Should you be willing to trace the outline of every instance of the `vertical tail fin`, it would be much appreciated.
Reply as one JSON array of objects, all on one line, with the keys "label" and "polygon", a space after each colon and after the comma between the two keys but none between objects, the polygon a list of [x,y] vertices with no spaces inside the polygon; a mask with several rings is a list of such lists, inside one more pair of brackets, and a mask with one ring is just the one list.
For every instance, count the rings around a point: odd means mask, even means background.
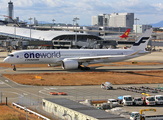
[{"label": "vertical tail fin", "polygon": [[126,29],[128,30],[122,35],[118,37],[124,38],[127,38],[130,32],[130,29]]},{"label": "vertical tail fin", "polygon": [[146,47],[149,41],[151,35],[153,31],[152,27],[151,29],[146,30],[144,34],[137,40],[131,48],[131,49],[136,50],[145,50]]}]

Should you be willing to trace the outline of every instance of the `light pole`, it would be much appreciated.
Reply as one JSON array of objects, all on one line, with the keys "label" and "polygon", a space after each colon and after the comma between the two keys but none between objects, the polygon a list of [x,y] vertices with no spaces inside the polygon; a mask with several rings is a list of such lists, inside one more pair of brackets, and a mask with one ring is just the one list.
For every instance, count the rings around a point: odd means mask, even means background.
[{"label": "light pole", "polygon": [[28,120],[27,109],[27,107],[24,107],[24,109],[26,113],[26,120]]},{"label": "light pole", "polygon": [[30,22],[30,42],[31,40],[31,22],[32,18],[29,18]]},{"label": "light pole", "polygon": [[105,16],[103,16],[103,24],[104,36],[104,41],[105,39]]},{"label": "light pole", "polygon": [[16,39],[16,25],[14,25],[14,36],[15,34],[14,39],[15,41]]},{"label": "light pole", "polygon": [[73,32],[74,30],[74,24],[75,20],[73,18],[72,22],[73,20]]},{"label": "light pole", "polygon": [[133,19],[136,21],[136,41],[137,39],[137,20],[140,20],[137,18]]},{"label": "light pole", "polygon": [[75,41],[75,45],[77,42],[77,20],[79,20],[79,17],[78,19],[77,17],[72,20],[76,21],[76,32]]},{"label": "light pole", "polygon": [[72,22],[73,20],[73,33],[74,31],[74,24],[75,20],[73,18]]},{"label": "light pole", "polygon": [[[54,25],[54,21],[56,20],[52,19],[53,23],[52,28]],[[54,30],[54,29],[53,28],[53,30]]]}]

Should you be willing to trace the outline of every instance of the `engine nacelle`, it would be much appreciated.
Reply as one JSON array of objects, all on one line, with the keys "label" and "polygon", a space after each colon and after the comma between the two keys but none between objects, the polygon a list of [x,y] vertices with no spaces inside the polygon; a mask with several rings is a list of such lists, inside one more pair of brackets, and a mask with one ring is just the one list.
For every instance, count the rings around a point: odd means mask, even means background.
[{"label": "engine nacelle", "polygon": [[79,64],[78,61],[72,60],[63,60],[62,63],[62,68],[64,69],[68,69],[66,70],[71,69],[78,69]]}]

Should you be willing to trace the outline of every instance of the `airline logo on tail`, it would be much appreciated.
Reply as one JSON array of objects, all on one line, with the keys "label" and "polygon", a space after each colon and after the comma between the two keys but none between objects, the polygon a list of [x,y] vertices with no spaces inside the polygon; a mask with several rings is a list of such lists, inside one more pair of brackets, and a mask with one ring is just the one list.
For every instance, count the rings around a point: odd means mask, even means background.
[{"label": "airline logo on tail", "polygon": [[151,37],[142,37],[138,43],[134,43],[133,47],[134,46],[138,46],[142,43],[144,43]]},{"label": "airline logo on tail", "polygon": [[126,38],[127,38],[130,32],[130,29],[128,29],[121,37],[120,35],[121,39]]}]

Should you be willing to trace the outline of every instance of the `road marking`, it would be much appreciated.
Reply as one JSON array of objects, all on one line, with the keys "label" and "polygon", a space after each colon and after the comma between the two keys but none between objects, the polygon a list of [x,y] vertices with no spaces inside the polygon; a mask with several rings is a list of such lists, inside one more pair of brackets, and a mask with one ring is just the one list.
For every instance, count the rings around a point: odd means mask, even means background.
[{"label": "road marking", "polygon": [[[15,88],[12,86],[6,83],[3,84],[5,84],[13,89],[26,93],[30,94],[34,96],[38,96],[37,97],[39,96],[38,95],[31,93],[27,91],[25,91],[21,89]],[[42,96],[41,96],[38,97],[43,98]],[[20,86],[22,85],[16,84]],[[22,96],[21,93],[20,95]]]},{"label": "road marking", "polygon": [[6,80],[4,81],[8,82],[10,81]]},{"label": "road marking", "polygon": [[44,91],[46,92],[46,90],[39,90],[41,91],[38,92],[45,95],[52,96],[48,94],[49,93],[44,93]]},{"label": "road marking", "polygon": [[67,89],[76,89],[73,87],[67,87],[69,88],[64,88]]},{"label": "road marking", "polygon": [[50,90],[48,88],[44,88],[46,90]]},{"label": "road marking", "polygon": [[59,89],[54,87],[52,87],[54,88],[50,87],[49,89]]},{"label": "road marking", "polygon": [[23,95],[27,95],[29,94],[23,93]]},{"label": "road marking", "polygon": [[[6,93],[10,93],[18,95],[20,99],[21,98],[24,96],[16,92],[4,91],[1,92],[8,94]],[[12,97],[14,98],[10,97],[9,96],[10,101],[12,99],[17,99],[18,97]],[[7,99],[5,98],[1,99],[3,100]],[[5,95],[4,93],[3,95]]]},{"label": "road marking", "polygon": [[0,84],[4,84],[4,82],[0,82]]}]

